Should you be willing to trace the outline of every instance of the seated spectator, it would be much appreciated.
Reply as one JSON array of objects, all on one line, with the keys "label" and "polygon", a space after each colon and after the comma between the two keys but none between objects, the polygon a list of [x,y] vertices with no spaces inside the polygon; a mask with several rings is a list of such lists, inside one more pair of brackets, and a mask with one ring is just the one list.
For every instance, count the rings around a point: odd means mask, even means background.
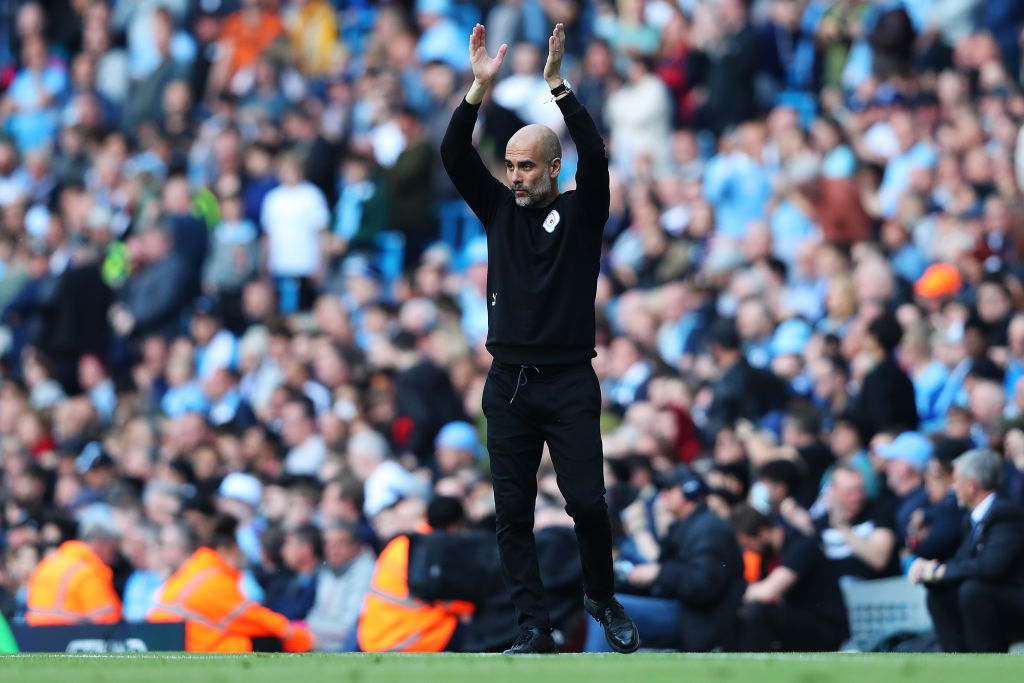
[{"label": "seated spectator", "polygon": [[362,541],[359,528],[354,523],[338,521],[327,524],[323,532],[323,546],[324,562],[316,576],[316,597],[313,605],[306,617],[306,625],[314,635],[317,650],[328,652],[341,651],[349,642],[357,625],[363,598],[369,588],[375,564],[373,553]]},{"label": "seated spectator", "polygon": [[319,531],[314,525],[307,523],[286,532],[281,550],[281,555],[284,566],[291,570],[292,576],[274,602],[267,604],[271,609],[282,614],[290,620],[304,620],[316,598],[317,574],[323,556],[322,539]]},{"label": "seated spectator", "polygon": [[781,380],[769,371],[752,368],[742,354],[739,337],[734,325],[727,321],[720,321],[713,326],[708,335],[709,350],[720,373],[712,388],[713,398],[707,413],[707,418],[703,431],[706,442],[712,441],[721,428],[742,418],[756,420],[769,411],[780,409],[785,398],[785,388]]},{"label": "seated spectator", "polygon": [[928,495],[924,485],[924,471],[934,451],[931,441],[917,432],[903,432],[892,443],[880,446],[875,450],[885,461],[885,471],[888,488],[895,497],[894,528],[899,539],[905,538],[912,514],[927,505]]},{"label": "seated spectator", "polygon": [[738,506],[731,516],[740,544],[745,550],[760,555],[760,579],[747,587],[740,613],[738,650],[754,652],[775,651],[835,651],[849,635],[846,611],[835,570],[825,558],[814,539],[790,528],[775,523],[749,506]]},{"label": "seated spectator", "polygon": [[836,459],[835,464],[826,471],[822,478],[821,485],[822,494],[828,490],[835,467],[842,464],[852,466],[860,472],[864,480],[866,494],[870,500],[877,498],[881,492],[881,482],[879,476],[875,471],[868,455],[863,427],[855,415],[847,412],[836,417],[829,441],[829,445]]},{"label": "seated spectator", "polygon": [[815,530],[820,539],[825,556],[835,567],[839,578],[873,579],[899,574],[897,558],[897,537],[894,531],[891,508],[882,501],[868,502],[861,470],[845,465],[835,468],[829,499],[828,514],[815,521]]},{"label": "seated spectator", "polygon": [[940,643],[944,652],[1005,652],[1009,644],[1024,637],[1024,623],[1019,619],[1024,606],[1024,508],[997,495],[1001,482],[1003,467],[1002,458],[993,451],[977,449],[963,454],[954,462],[953,487],[959,504],[969,511],[970,529],[965,529],[961,544],[952,558],[946,561],[920,558],[909,567],[908,578],[912,583],[924,583],[928,589],[928,608]]},{"label": "seated spectator", "polygon": [[936,454],[929,461],[924,473],[925,487],[928,497],[928,505],[913,511],[905,539],[904,566],[908,567],[915,556],[930,559],[945,560],[953,556],[961,541],[964,512],[958,505],[952,486],[953,464],[955,458],[970,449],[970,441],[946,439],[936,445]]},{"label": "seated spectator", "polygon": [[[703,482],[687,470],[681,470],[661,495],[672,522],[660,545],[660,555],[657,562],[637,565],[625,576],[616,597],[635,621],[642,641],[651,647],[667,647],[683,651],[707,651],[726,646],[734,631],[736,614],[745,588],[742,555],[731,526],[708,508],[704,500],[707,491]],[[585,651],[611,651],[605,640],[603,629],[594,620],[588,620]]]},{"label": "seated spectator", "polygon": [[311,400],[301,395],[294,395],[281,407],[282,439],[289,448],[284,461],[284,470],[287,474],[316,476],[327,457],[327,447],[322,437],[318,432],[315,417],[315,410]]},{"label": "seated spectator", "polygon": [[241,576],[240,569],[244,556],[235,539],[237,521],[222,515],[215,523],[210,537],[159,589],[156,605],[149,611],[148,620],[152,622],[185,622],[185,650],[192,652],[251,652],[253,638],[268,637],[281,639],[283,650],[290,652],[306,652],[313,646],[313,636],[303,627],[245,597],[237,587]]},{"label": "seated spectator", "polygon": [[801,473],[795,461],[780,458],[768,461],[758,470],[757,480],[751,490],[751,504],[761,512],[808,535],[814,535],[813,521],[809,512],[798,503],[793,494],[800,489]]},{"label": "seated spectator", "polygon": [[363,509],[367,516],[372,517],[385,508],[390,506],[404,496],[425,498],[427,494],[427,485],[423,481],[416,478],[396,461],[388,459],[389,448],[386,440],[376,432],[367,431],[356,434],[349,440],[347,448],[347,458],[354,474],[364,482],[365,497]]},{"label": "seated spectator", "polygon": [[459,421],[447,423],[439,432],[435,440],[435,457],[437,469],[440,476],[447,476],[455,473],[461,469],[475,467],[480,459],[483,450],[476,430],[470,423]]}]

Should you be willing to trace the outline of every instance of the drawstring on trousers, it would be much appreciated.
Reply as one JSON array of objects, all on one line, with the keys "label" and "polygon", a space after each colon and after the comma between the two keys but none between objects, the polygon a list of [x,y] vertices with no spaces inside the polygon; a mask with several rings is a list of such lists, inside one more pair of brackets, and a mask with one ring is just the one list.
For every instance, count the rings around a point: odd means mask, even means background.
[{"label": "drawstring on trousers", "polygon": [[512,404],[521,386],[525,386],[528,382],[528,376],[526,372],[529,368],[538,373],[540,373],[539,369],[535,365],[521,364],[517,379],[516,386],[508,405]]}]

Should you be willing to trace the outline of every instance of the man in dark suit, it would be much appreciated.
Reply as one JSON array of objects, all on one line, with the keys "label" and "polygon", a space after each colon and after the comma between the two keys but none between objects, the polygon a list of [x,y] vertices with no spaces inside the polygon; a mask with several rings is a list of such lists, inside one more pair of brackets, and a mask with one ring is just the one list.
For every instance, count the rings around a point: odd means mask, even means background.
[{"label": "man in dark suit", "polygon": [[[631,593],[648,593],[647,595],[617,594],[617,598],[637,624],[641,640],[647,646],[679,649],[685,651],[706,651],[726,646],[733,636],[737,612],[745,589],[742,554],[731,525],[708,508],[704,501],[707,489],[698,477],[683,468],[660,496],[674,519],[660,545],[659,562],[638,565],[630,571],[624,588]],[[588,652],[609,651],[601,626],[589,621],[585,648]]]},{"label": "man in dark suit", "polygon": [[909,567],[908,578],[913,583],[924,583],[928,588],[928,606],[940,644],[945,652],[1005,652],[1011,642],[1024,637],[1024,621],[1019,617],[1024,611],[1024,507],[997,497],[1003,470],[1002,457],[990,450],[974,449],[957,458],[954,465],[953,488],[960,506],[970,511],[962,542],[953,558],[947,561],[918,559]]}]

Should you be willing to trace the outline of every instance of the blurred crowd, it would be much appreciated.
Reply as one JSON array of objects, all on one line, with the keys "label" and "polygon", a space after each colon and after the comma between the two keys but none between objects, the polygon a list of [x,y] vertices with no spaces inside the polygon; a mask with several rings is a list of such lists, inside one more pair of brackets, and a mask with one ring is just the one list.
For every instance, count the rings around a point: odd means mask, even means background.
[{"label": "blurred crowd", "polygon": [[[439,142],[470,81],[467,41],[474,22],[486,24],[490,52],[510,44],[503,72],[483,103],[476,137],[482,157],[502,179],[504,143],[523,123],[544,122],[563,137],[562,190],[572,189],[575,153],[541,74],[544,44],[554,22],[565,24],[567,78],[605,136],[611,164],[611,204],[596,303],[607,481],[622,591],[682,602],[695,597],[649,566],[686,545],[676,529],[697,508],[719,514],[739,582],[694,583],[744,617],[744,642],[669,640],[673,648],[836,649],[848,633],[837,578],[899,576],[919,557],[943,560],[958,550],[964,515],[952,490],[954,459],[970,449],[992,449],[1004,458],[1003,495],[1024,500],[1024,92],[1021,79],[1024,4],[1014,0],[414,0],[9,0],[0,7],[0,501],[0,610],[9,620],[24,617],[29,576],[40,561],[76,534],[118,539],[109,559],[126,621],[145,620],[158,590],[225,513],[236,519],[241,593],[310,628],[320,650],[349,649],[378,554],[394,538],[422,527],[433,499],[443,528],[494,530],[481,395],[487,368],[486,238],[439,165]],[[537,530],[571,526],[549,462],[538,475]],[[801,606],[818,641],[794,640],[794,625],[756,607],[788,601]],[[797,578],[771,579],[781,560]]]}]

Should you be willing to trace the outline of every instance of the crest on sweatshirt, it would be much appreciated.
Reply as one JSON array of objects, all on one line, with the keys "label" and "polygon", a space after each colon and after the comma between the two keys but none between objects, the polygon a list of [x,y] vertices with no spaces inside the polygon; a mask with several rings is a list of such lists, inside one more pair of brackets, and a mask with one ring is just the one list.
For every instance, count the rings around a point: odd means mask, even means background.
[{"label": "crest on sweatshirt", "polygon": [[548,233],[552,233],[560,220],[560,216],[557,210],[551,210],[543,222],[543,227]]}]

